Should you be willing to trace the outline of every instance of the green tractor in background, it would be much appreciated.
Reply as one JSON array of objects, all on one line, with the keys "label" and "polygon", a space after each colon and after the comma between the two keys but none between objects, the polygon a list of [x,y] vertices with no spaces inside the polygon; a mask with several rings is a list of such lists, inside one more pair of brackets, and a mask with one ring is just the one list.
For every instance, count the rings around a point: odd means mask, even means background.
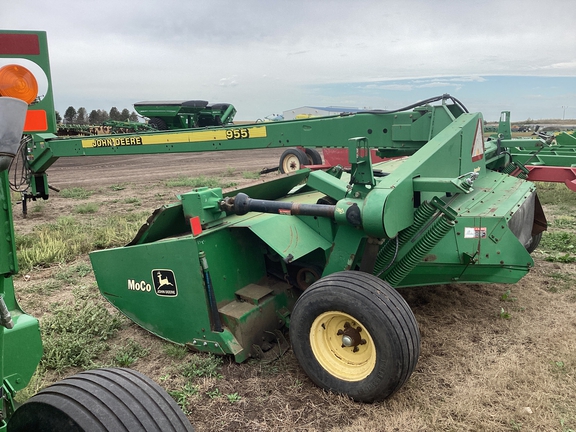
[{"label": "green tractor in background", "polygon": [[186,129],[232,124],[236,111],[232,104],[221,103],[209,105],[207,101],[197,100],[191,100],[189,101],[148,101],[135,103],[134,107],[138,114],[149,119],[147,123],[158,130]]}]

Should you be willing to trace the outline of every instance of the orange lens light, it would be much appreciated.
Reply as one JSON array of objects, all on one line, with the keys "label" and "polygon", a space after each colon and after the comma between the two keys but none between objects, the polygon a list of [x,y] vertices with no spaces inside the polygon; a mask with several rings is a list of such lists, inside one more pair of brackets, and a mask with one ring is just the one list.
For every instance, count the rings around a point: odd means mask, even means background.
[{"label": "orange lens light", "polygon": [[0,96],[12,97],[20,99],[30,104],[35,100],[38,94],[38,84],[36,79],[32,73],[26,68],[22,66],[13,64],[10,64],[0,68]]}]

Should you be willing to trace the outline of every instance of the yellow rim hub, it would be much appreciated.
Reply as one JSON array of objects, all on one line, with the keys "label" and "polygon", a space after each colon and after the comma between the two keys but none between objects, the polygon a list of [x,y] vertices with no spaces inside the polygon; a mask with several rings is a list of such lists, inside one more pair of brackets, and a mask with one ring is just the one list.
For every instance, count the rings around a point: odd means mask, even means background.
[{"label": "yellow rim hub", "polygon": [[376,362],[376,350],[372,339],[365,327],[349,314],[337,311],[329,311],[318,316],[312,324],[310,332],[310,342],[313,354],[321,366],[332,375],[344,381],[359,381],[365,379],[374,369]]}]

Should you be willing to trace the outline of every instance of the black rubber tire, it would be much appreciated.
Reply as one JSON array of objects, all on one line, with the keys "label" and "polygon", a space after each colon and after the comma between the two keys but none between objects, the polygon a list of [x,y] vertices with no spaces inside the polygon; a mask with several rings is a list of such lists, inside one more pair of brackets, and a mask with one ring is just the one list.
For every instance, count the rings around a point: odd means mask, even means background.
[{"label": "black rubber tire", "polygon": [[[329,275],[312,284],[297,300],[290,319],[290,338],[293,351],[301,366],[313,382],[324,389],[346,395],[357,401],[372,402],[385,399],[401,388],[411,375],[416,366],[420,352],[420,334],[416,320],[409,306],[396,290],[387,283],[370,274],[354,271],[344,271]],[[362,326],[372,339],[375,353],[375,364],[369,375],[362,379],[352,381],[343,379],[336,376],[320,364],[311,345],[311,333],[315,320],[323,314],[333,311],[350,315]],[[327,329],[322,322],[321,328]]]},{"label": "black rubber tire", "polygon": [[149,125],[154,127],[158,130],[167,130],[167,126],[166,122],[163,119],[159,118],[153,117],[149,119],[148,123]]},{"label": "black rubber tire", "polygon": [[316,149],[312,148],[306,148],[305,151],[307,157],[309,162],[307,163],[310,165],[322,165],[323,162],[320,154]]},{"label": "black rubber tire", "polygon": [[46,432],[64,431],[69,432],[137,432],[146,431],[169,432],[186,432],[194,431],[190,423],[174,400],[157,384],[149,378],[131,369],[115,368],[107,368],[83,372],[51,385],[34,396],[15,411],[8,424],[7,432],[21,432],[25,431]]},{"label": "black rubber tire", "polygon": [[526,249],[531,255],[538,246],[542,238],[542,233],[544,232],[541,232],[537,234],[533,236],[532,236],[530,244],[526,246]]},{"label": "black rubber tire", "polygon": [[295,148],[291,148],[284,151],[280,158],[279,165],[279,169],[280,173],[290,173],[296,171],[300,169],[304,166],[308,164],[308,158],[305,152],[299,149]]}]

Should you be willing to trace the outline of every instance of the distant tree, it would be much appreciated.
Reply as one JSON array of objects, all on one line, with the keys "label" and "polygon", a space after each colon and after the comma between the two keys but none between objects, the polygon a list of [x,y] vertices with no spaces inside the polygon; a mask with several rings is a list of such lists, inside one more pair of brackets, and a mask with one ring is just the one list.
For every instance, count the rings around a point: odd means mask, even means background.
[{"label": "distant tree", "polygon": [[98,112],[100,116],[100,122],[103,123],[111,118],[106,110],[98,110]]},{"label": "distant tree", "polygon": [[128,121],[130,116],[130,113],[128,109],[124,108],[121,113],[120,116],[120,120],[123,121]]},{"label": "distant tree", "polygon": [[55,111],[55,115],[56,121],[58,124],[62,122],[62,118],[58,111]]},{"label": "distant tree", "polygon": [[69,106],[66,110],[64,116],[65,121],[68,123],[74,123],[74,122],[76,119],[77,112],[75,108],[71,106]]},{"label": "distant tree", "polygon": [[80,107],[77,112],[76,118],[76,122],[79,124],[86,124],[87,120],[87,111],[85,107]]},{"label": "distant tree", "polygon": [[120,121],[121,119],[121,114],[117,108],[116,107],[112,107],[110,110],[109,116],[111,120]]},{"label": "distant tree", "polygon": [[139,118],[136,112],[132,111],[129,117],[129,121],[132,122],[138,122],[139,120]]},{"label": "distant tree", "polygon": [[88,121],[90,125],[97,125],[101,124],[100,115],[97,110],[92,110],[89,115],[88,117]]}]

